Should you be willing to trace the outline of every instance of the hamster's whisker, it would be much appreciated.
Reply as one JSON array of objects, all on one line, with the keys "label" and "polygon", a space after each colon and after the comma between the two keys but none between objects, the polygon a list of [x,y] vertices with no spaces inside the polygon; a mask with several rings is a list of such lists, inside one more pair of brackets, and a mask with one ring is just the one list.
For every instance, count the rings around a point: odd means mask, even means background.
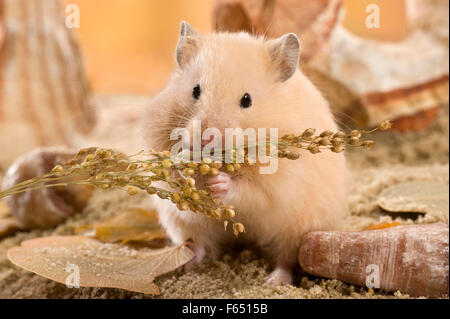
[{"label": "hamster's whisker", "polygon": [[353,117],[349,115],[344,112],[336,110],[333,110],[332,112],[335,117],[335,121],[341,126],[345,127],[346,129],[350,129],[350,127],[343,122],[343,121],[336,118],[336,116],[343,117],[344,117],[349,120],[354,124],[357,125],[358,123],[358,121]]}]

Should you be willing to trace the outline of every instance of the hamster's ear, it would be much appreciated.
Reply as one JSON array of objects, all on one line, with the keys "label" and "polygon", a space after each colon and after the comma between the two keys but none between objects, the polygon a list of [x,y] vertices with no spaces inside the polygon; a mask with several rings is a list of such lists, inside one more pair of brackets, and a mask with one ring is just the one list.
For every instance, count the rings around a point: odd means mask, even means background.
[{"label": "hamster's ear", "polygon": [[268,46],[269,54],[274,71],[277,72],[280,81],[283,82],[287,80],[295,73],[298,64],[300,43],[297,37],[294,33],[290,33],[282,36],[282,37],[272,40],[268,41]]},{"label": "hamster's ear", "polygon": [[176,52],[176,59],[178,64],[182,69],[197,52],[198,48],[198,40],[199,36],[195,30],[187,23],[182,20],[180,28],[180,37],[177,45]]}]

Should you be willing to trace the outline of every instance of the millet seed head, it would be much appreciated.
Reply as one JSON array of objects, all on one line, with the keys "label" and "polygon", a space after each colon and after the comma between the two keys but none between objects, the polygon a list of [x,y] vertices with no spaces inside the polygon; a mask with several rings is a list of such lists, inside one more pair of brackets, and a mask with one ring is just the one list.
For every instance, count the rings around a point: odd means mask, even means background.
[{"label": "millet seed head", "polygon": [[308,137],[312,137],[315,133],[316,130],[312,128],[309,128],[305,130],[302,134],[302,136],[303,138]]},{"label": "millet seed head", "polygon": [[375,143],[371,140],[367,140],[363,142],[362,143],[361,145],[367,149],[370,149],[368,150],[372,149]]},{"label": "millet seed head", "polygon": [[135,187],[131,186],[130,185],[127,189],[127,193],[130,195],[136,195],[137,193],[137,189]]},{"label": "millet seed head", "polygon": [[344,146],[340,145],[335,145],[337,146],[332,146],[331,149],[332,152],[339,153],[343,152],[345,150]]},{"label": "millet seed head", "polygon": [[385,120],[387,121],[383,121],[380,125],[380,127],[379,125],[380,130],[387,130],[391,128],[392,126],[392,122],[389,121],[389,120]]},{"label": "millet seed head", "polygon": [[204,165],[201,165],[199,170],[202,175],[207,175],[210,171],[211,167],[207,164],[202,164]]}]

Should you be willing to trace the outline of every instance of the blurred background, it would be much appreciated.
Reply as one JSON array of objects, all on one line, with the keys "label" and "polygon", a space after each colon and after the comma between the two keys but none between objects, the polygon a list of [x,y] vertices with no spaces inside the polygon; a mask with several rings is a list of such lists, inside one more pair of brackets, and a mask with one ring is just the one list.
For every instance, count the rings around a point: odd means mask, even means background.
[{"label": "blurred background", "polygon": [[88,77],[94,91],[98,93],[127,93],[150,94],[154,93],[162,88],[174,66],[174,50],[178,38],[180,21],[186,20],[200,32],[209,32],[212,28],[212,0],[196,0],[190,1],[170,0],[166,1],[146,0],[75,0],[65,2],[78,5],[80,9],[80,28],[76,30],[85,59]]},{"label": "blurred background", "polygon": [[[95,92],[100,93],[129,93],[150,94],[162,88],[174,66],[174,48],[178,38],[180,21],[185,20],[201,32],[209,32],[213,30],[213,0],[170,0],[166,1],[148,0],[74,0],[65,2],[79,5],[80,11],[80,28],[76,29],[86,64],[89,79]],[[407,35],[406,6],[405,0],[377,0],[373,1],[345,0],[346,10],[343,25],[359,36],[387,41],[400,41]],[[365,8],[368,3],[378,4],[382,13],[382,22],[379,28],[368,29],[365,24],[366,15]],[[319,4],[324,1],[317,0]]]},{"label": "blurred background", "polygon": [[[104,145],[126,150],[138,143],[143,108],[150,97],[163,87],[174,67],[174,52],[179,32],[180,21],[186,20],[200,33],[215,31],[244,31],[272,38],[294,31],[301,40],[300,66],[327,98],[339,122],[348,127],[373,127],[385,119],[393,119],[396,132],[424,132],[448,109],[448,0],[438,0],[223,0],[0,0],[0,173],[20,155],[38,146],[62,145],[77,147],[85,145]],[[124,129],[128,133],[127,145],[121,144]]]}]

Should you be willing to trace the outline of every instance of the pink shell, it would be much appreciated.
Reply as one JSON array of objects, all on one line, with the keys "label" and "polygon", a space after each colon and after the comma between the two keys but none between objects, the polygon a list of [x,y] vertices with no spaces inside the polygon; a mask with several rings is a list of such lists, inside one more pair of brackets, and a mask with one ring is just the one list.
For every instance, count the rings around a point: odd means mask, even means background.
[{"label": "pink shell", "polygon": [[299,258],[301,267],[307,272],[314,275],[329,278],[333,278],[358,285],[366,286],[366,281],[376,275],[373,271],[378,268],[380,288],[387,291],[398,291],[416,296],[439,297],[448,293],[449,289],[449,225],[442,223],[433,224],[398,226],[386,229],[355,232],[325,231],[308,233],[304,238],[300,249]]},{"label": "pink shell", "polygon": [[[3,199],[9,207],[11,212],[16,218],[22,228],[44,228],[54,226],[60,223],[67,217],[75,213],[76,211],[75,207],[69,203],[57,192],[55,188],[43,188],[35,190],[8,196]],[[2,190],[13,186],[22,181],[50,172],[51,170],[59,160],[65,161],[73,157],[76,153],[62,148],[38,148],[33,151],[19,157],[8,170],[6,175],[3,180]],[[74,191],[69,186],[66,191]]]}]

